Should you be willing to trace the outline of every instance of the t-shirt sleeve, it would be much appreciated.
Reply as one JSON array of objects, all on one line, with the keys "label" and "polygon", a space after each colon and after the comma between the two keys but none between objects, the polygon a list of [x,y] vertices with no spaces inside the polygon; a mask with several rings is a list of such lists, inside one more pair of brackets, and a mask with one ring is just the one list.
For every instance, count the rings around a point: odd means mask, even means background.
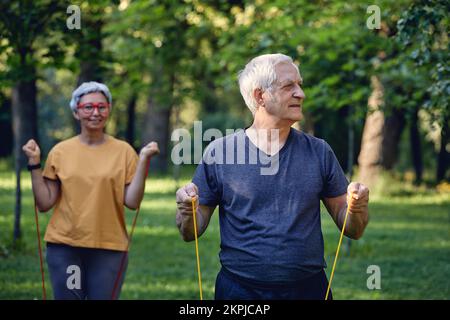
[{"label": "t-shirt sleeve", "polygon": [[323,162],[324,170],[324,185],[323,189],[321,193],[321,197],[328,197],[326,198],[336,197],[346,193],[347,191],[348,181],[333,151],[327,142],[324,141],[324,145],[325,149]]},{"label": "t-shirt sleeve", "polygon": [[[217,168],[215,164],[207,164],[211,161],[207,161],[205,162],[205,156],[197,167],[195,172],[192,181],[198,188],[199,192],[199,204],[212,207],[216,207],[220,202],[220,193],[218,185],[217,172],[216,173]],[[209,155],[208,158],[210,160],[215,155]]]},{"label": "t-shirt sleeve", "polygon": [[55,149],[52,149],[49,153],[47,158],[45,164],[43,172],[43,177],[53,180],[58,180],[57,171],[57,153]]},{"label": "t-shirt sleeve", "polygon": [[125,181],[125,185],[130,184],[135,174],[137,167],[138,160],[138,156],[134,149],[131,146],[127,145],[126,158],[126,168]]}]

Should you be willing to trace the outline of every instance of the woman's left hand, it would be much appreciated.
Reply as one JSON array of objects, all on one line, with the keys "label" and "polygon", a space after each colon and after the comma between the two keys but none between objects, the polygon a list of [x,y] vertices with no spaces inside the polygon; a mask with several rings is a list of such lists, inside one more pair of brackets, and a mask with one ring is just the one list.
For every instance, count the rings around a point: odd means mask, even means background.
[{"label": "woman's left hand", "polygon": [[140,158],[145,159],[151,158],[153,156],[160,153],[160,151],[157,142],[152,141],[142,148],[140,152]]}]

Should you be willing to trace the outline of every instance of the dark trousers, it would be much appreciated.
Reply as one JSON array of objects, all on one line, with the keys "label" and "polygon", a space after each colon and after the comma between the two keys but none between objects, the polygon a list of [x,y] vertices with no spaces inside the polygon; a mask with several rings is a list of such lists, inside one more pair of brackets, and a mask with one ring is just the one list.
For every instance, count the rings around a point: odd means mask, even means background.
[{"label": "dark trousers", "polygon": [[[68,245],[51,243],[47,243],[47,252],[46,257],[50,275],[51,282],[55,299],[60,300],[82,300],[86,299],[93,300],[107,300],[112,299],[113,292],[120,268],[121,262],[124,257],[125,252],[111,250],[74,247]],[[125,274],[126,269],[128,262],[128,258],[126,255],[121,276],[116,286],[114,298],[116,299],[119,297]]]},{"label": "dark trousers", "polygon": [[[328,282],[325,272],[322,271],[303,280],[288,285],[276,284],[277,285],[256,283],[235,275],[222,267],[216,278],[215,295],[215,300],[324,300],[325,298]],[[332,300],[331,289],[327,300]]]}]

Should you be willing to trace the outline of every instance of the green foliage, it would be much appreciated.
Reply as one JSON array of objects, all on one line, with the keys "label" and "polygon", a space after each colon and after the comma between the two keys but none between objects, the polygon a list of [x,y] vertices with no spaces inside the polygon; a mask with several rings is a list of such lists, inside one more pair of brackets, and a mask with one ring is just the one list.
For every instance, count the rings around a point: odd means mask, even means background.
[{"label": "green foliage", "polygon": [[442,126],[444,119],[449,119],[450,115],[448,104],[448,97],[450,93],[450,68],[448,64],[450,57],[448,37],[449,23],[448,13],[450,10],[450,5],[448,1],[442,0],[422,0],[414,3],[403,13],[402,17],[398,22],[398,27],[399,31],[397,39],[404,49],[404,60],[409,59],[413,61],[416,68],[422,75],[421,83],[427,88],[425,93],[420,99],[415,99],[423,102],[424,108],[438,120]]},{"label": "green foliage", "polygon": [[19,1],[11,1],[1,2],[0,7],[0,38],[3,39],[0,46],[0,54],[6,54],[6,71],[0,74],[0,84],[10,85],[19,80],[26,81],[31,80],[36,78],[35,67],[43,61],[53,62],[56,64],[62,59],[62,52],[55,43],[49,43],[48,50],[34,54],[37,48],[36,43],[40,40],[44,40],[51,31],[52,26],[59,24],[63,24],[63,13],[65,8],[60,1],[51,0],[29,1],[17,0]]}]

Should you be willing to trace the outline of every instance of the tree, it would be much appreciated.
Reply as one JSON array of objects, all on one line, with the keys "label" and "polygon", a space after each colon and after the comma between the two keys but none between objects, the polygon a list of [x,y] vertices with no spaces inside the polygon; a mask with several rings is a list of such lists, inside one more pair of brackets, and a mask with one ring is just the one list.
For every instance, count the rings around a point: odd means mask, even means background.
[{"label": "tree", "polygon": [[[134,94],[129,94],[129,102],[132,106],[133,96],[140,92],[144,92],[146,97],[146,110],[142,118],[141,144],[154,140],[159,142],[161,154],[152,161],[152,169],[163,172],[167,170],[170,141],[171,118],[175,107],[179,106],[193,91],[193,78],[189,71],[192,67],[186,62],[193,63],[190,59],[199,48],[195,46],[198,35],[192,30],[197,28],[189,20],[190,15],[200,3],[176,3],[172,1],[161,1],[156,4],[145,1],[136,1],[123,8],[114,15],[115,25],[108,27],[112,39],[107,40],[117,49],[115,59],[125,70],[121,73],[131,80],[131,90]],[[202,60],[195,62],[201,64]]]},{"label": "tree", "polygon": [[[36,80],[38,76],[37,71],[40,59],[37,57],[36,46],[37,39],[43,39],[53,23],[65,23],[61,14],[66,11],[58,1],[29,1],[20,0],[0,2],[0,37],[7,40],[7,45],[1,48],[7,55],[7,64],[9,68],[6,73],[2,75],[1,82],[13,86],[11,102],[14,143],[13,150],[15,162],[16,184],[17,182],[16,193],[15,218],[13,237],[14,243],[21,237],[20,224],[21,203],[20,172],[25,164],[25,158],[21,148],[29,138],[38,139],[37,130]],[[57,59],[60,51],[46,52],[48,56]]]},{"label": "tree", "polygon": [[449,153],[447,150],[447,146],[450,140],[450,112],[448,104],[448,96],[450,92],[450,68],[447,63],[450,59],[450,54],[448,48],[448,38],[449,22],[448,13],[450,10],[450,2],[443,0],[423,0],[414,2],[403,14],[402,17],[398,22],[399,33],[397,39],[402,46],[405,53],[405,57],[413,60],[417,69],[424,73],[429,80],[426,84],[427,89],[422,101],[422,106],[441,127],[441,134],[440,149],[438,155],[436,177],[437,182],[446,178],[446,173],[448,169],[450,160]]},{"label": "tree", "polygon": [[[105,11],[111,3],[116,1],[103,0],[92,2],[84,2],[80,4],[80,29],[67,30],[63,34],[62,40],[66,46],[72,46],[74,52],[74,56],[68,64],[72,66],[72,70],[78,72],[76,87],[80,86],[84,82],[92,81],[103,82],[106,70],[106,63],[109,58],[108,51],[104,50],[103,45],[103,40],[105,36],[104,28],[105,22],[109,16]],[[75,132],[80,131],[78,122],[74,118],[72,122]]]},{"label": "tree", "polygon": [[2,142],[0,145],[0,157],[10,156],[12,152],[12,131],[11,100],[2,92],[0,92],[0,135],[2,138]]},{"label": "tree", "polygon": [[395,36],[397,32],[397,22],[400,18],[393,12],[399,12],[409,3],[400,2],[383,9],[380,29],[374,29],[374,34],[378,38],[374,56],[372,60],[373,68],[371,79],[371,85],[372,93],[368,100],[368,111],[365,122],[360,153],[358,158],[359,168],[358,180],[372,187],[376,182],[378,174],[381,170],[391,170],[397,162],[400,138],[406,123],[406,118],[412,118],[416,111],[412,97],[415,91],[414,85],[404,85],[411,80],[411,71],[402,63],[401,54],[401,49],[395,41]]}]

